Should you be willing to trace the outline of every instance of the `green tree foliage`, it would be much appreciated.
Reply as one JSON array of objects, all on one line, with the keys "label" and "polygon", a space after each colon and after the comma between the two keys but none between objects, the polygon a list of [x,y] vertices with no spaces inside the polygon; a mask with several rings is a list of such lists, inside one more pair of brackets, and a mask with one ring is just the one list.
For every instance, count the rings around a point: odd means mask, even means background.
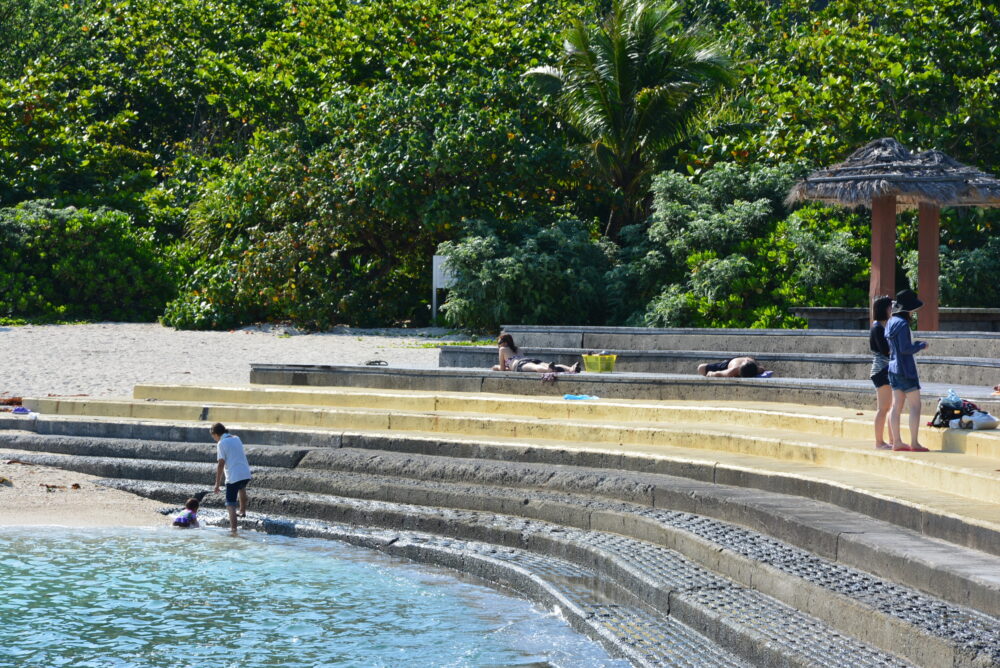
[{"label": "green tree foliage", "polygon": [[545,226],[532,219],[523,219],[515,225],[499,229],[481,221],[469,221],[466,235],[461,240],[442,244],[440,252],[448,257],[448,265],[457,279],[442,309],[448,322],[459,326],[495,331],[501,324],[509,322],[528,324],[604,324],[606,316],[605,275],[613,255],[613,246],[593,242],[588,226],[576,220],[562,219]]},{"label": "green tree foliage", "polygon": [[705,112],[716,99],[719,91],[734,81],[729,61],[718,42],[696,27],[684,27],[682,6],[673,0],[614,0],[609,14],[597,27],[577,22],[564,34],[565,48],[557,67],[534,67],[526,76],[542,90],[557,95],[560,115],[590,148],[595,162],[620,198],[605,231],[606,236],[616,241],[621,227],[641,222],[647,216],[649,179],[658,153],[684,140],[697,128]]},{"label": "green tree foliage", "polygon": [[36,0],[10,0],[0,15],[0,38],[12,38],[15,48],[0,63],[0,198],[0,206],[47,196],[64,205],[112,206],[144,217],[143,193],[155,185],[178,155],[188,152],[220,151],[227,154],[250,134],[246,119],[234,115],[249,106],[267,107],[275,90],[271,85],[254,86],[252,74],[260,65],[259,52],[269,28],[277,23],[282,2],[177,0],[166,4],[152,0],[75,0],[53,3]]},{"label": "green tree foliage", "polygon": [[734,106],[746,132],[705,138],[708,151],[745,161],[780,161],[804,159],[816,166],[837,162],[857,147],[880,137],[893,137],[914,149],[938,148],[960,160],[994,172],[1000,171],[1000,144],[994,140],[1000,130],[1000,117],[994,112],[1000,105],[1000,20],[995,3],[982,0],[914,0],[902,3],[871,0],[843,0],[819,4],[806,0],[789,0],[778,3],[761,0],[716,2],[707,12],[738,48],[738,57],[744,66]]},{"label": "green tree foliage", "polygon": [[[211,263],[229,263],[239,280],[235,310],[225,323],[265,318],[294,320],[308,326],[323,327],[339,322],[361,325],[429,319],[430,260],[438,243],[454,237],[463,218],[503,221],[536,214],[544,219],[552,208],[571,204],[569,196],[587,182],[581,164],[548,129],[547,122],[516,78],[499,76],[491,80],[469,80],[410,87],[380,84],[353,98],[346,93],[318,106],[305,120],[304,128],[259,135],[243,164],[205,187],[206,197],[193,208],[189,234]],[[214,267],[209,274],[196,274],[178,302],[204,302],[201,276],[216,276]],[[169,309],[165,321],[176,326],[191,326],[174,314],[191,312],[177,304]]]},{"label": "green tree foliage", "polygon": [[622,263],[608,275],[617,319],[653,326],[776,327],[801,325],[789,312],[791,306],[814,304],[845,306],[865,302],[865,255],[869,247],[858,230],[867,224],[862,217],[840,215],[834,210],[809,206],[789,214],[781,203],[791,184],[803,171],[797,166],[741,168],[733,164],[721,164],[694,182],[670,171],[656,177],[653,188],[656,198],[649,228],[629,228],[624,235],[634,242],[622,250]]},{"label": "green tree foliage", "polygon": [[94,319],[128,321],[154,320],[172,294],[175,277],[171,267],[160,259],[149,235],[133,230],[128,216],[121,212],[104,209],[95,211],[53,208],[51,201],[34,201],[0,210],[0,265],[5,269],[0,275],[0,315],[7,317],[26,317],[57,319]]},{"label": "green tree foliage", "polygon": [[[431,253],[444,241],[463,243],[463,220],[481,220],[499,239],[536,239],[523,226],[533,219],[540,230],[564,229],[564,220],[610,220],[615,254],[593,234],[561,232],[574,258],[598,252],[613,290],[585,307],[590,322],[789,323],[782,310],[797,303],[864,303],[849,296],[857,283],[850,257],[867,256],[867,221],[849,212],[807,208],[789,216],[782,208],[777,176],[758,170],[711,169],[715,162],[817,166],[839,160],[860,143],[889,134],[916,148],[937,147],[977,167],[998,172],[998,25],[995,7],[983,0],[914,0],[909,3],[692,0],[682,14],[670,3],[622,0],[603,24],[586,17],[609,10],[574,0],[173,0],[6,0],[0,10],[0,207],[7,207],[0,278],[19,301],[9,314],[89,318],[95,303],[103,317],[137,317],[173,294],[167,285],[115,315],[93,294],[59,297],[36,256],[14,254],[44,229],[69,230],[71,219],[87,229],[109,229],[110,256],[141,257],[140,285],[160,285],[145,273],[155,259],[183,287],[164,320],[182,327],[228,327],[257,320],[290,319],[306,326],[427,322]],[[961,281],[998,284],[987,239],[1000,223],[997,212],[943,212],[943,303],[994,305],[988,289],[962,290]],[[579,106],[526,94],[518,75],[546,63],[558,63],[565,93],[581,90]],[[696,22],[733,47],[741,82],[723,108],[710,107],[726,62]],[[660,177],[653,224],[643,219],[651,173],[680,166],[695,178]],[[603,58],[592,87],[569,77],[588,52]],[[902,216],[899,237],[904,256],[915,246],[915,220]],[[48,241],[66,253],[93,253],[90,244]],[[561,51],[560,33],[576,24],[577,45]],[[91,274],[88,255],[60,259]],[[712,112],[705,132],[691,138],[702,112]],[[11,208],[40,198],[52,202],[16,213]],[[469,304],[470,323],[493,322]]]}]

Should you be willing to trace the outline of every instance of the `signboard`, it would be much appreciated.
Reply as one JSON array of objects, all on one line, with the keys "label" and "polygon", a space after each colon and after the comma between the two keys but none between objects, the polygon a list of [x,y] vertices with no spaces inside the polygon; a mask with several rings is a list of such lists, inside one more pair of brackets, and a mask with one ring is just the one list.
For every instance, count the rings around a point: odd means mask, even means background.
[{"label": "signboard", "polygon": [[455,284],[455,279],[454,275],[447,266],[447,257],[440,255],[434,255],[432,259],[433,276],[432,277],[432,321],[436,322],[438,312],[437,295],[438,289],[445,289]]},{"label": "signboard", "polygon": [[440,255],[433,255],[433,278],[432,282],[434,290],[443,289],[450,287],[454,284],[455,280],[454,276],[447,266],[447,257]]}]

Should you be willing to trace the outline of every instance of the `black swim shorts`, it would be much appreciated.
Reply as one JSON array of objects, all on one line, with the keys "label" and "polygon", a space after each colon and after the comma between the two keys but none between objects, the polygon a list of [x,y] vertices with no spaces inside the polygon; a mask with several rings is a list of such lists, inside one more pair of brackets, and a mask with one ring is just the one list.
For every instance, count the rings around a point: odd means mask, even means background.
[{"label": "black swim shorts", "polygon": [[246,487],[250,480],[249,478],[232,483],[226,483],[226,506],[238,506],[238,491]]},{"label": "black swim shorts", "polygon": [[729,367],[729,365],[733,358],[722,362],[713,363],[709,363],[707,366],[706,371],[709,372],[726,371]]}]

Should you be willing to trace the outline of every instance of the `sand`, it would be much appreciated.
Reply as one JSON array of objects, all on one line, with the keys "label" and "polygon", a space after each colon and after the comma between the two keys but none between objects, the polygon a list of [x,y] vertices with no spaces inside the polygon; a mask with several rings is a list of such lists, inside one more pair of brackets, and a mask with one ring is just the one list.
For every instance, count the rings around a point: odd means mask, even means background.
[{"label": "sand", "polygon": [[162,526],[170,523],[170,519],[157,511],[165,504],[95,484],[97,477],[54,468],[15,463],[19,453],[12,451],[0,451],[0,476],[10,483],[0,482],[0,526],[59,526],[82,527],[117,526]]},{"label": "sand", "polygon": [[[372,359],[385,360],[391,366],[414,368],[437,367],[437,342],[469,338],[443,329],[336,330],[320,334],[300,334],[288,327],[249,328],[227,332],[178,331],[155,324],[100,323],[75,325],[0,327],[0,397],[63,395],[82,395],[98,397],[131,397],[133,386],[140,383],[215,384],[246,384],[249,380],[249,363],[360,364]],[[169,524],[170,518],[157,512],[164,504],[96,485],[95,477],[52,468],[7,462],[17,459],[17,452],[0,450],[0,476],[12,484],[0,483],[0,526],[48,525],[69,526],[152,526]],[[214,476],[214,466],[206,465],[206,481]]]},{"label": "sand", "polygon": [[287,335],[288,328],[276,327],[265,331],[255,328],[223,332],[178,331],[155,324],[102,323],[78,325],[0,327],[0,396],[86,395],[98,397],[130,397],[134,385],[141,383],[240,384],[249,382],[250,363],[359,364],[375,359],[385,360],[392,366],[410,368],[436,368],[439,349],[431,346],[442,341],[468,338],[440,329],[397,330],[354,330],[342,328],[323,334]]}]

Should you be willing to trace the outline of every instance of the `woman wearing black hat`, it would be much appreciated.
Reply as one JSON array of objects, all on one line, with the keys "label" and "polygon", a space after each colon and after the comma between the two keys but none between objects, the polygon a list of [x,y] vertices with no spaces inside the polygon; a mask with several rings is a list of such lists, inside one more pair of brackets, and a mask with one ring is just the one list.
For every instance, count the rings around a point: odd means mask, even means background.
[{"label": "woman wearing black hat", "polygon": [[[889,425],[894,451],[928,451],[918,442],[918,433],[920,418],[920,386],[914,354],[927,348],[927,343],[923,341],[912,341],[910,333],[910,313],[920,308],[923,304],[912,291],[907,289],[900,291],[892,305],[892,315],[885,327],[885,337],[890,349],[890,359],[888,367],[889,383],[893,393],[892,404],[889,413]],[[909,419],[910,445],[903,441],[900,430],[901,411],[906,402]]]}]

